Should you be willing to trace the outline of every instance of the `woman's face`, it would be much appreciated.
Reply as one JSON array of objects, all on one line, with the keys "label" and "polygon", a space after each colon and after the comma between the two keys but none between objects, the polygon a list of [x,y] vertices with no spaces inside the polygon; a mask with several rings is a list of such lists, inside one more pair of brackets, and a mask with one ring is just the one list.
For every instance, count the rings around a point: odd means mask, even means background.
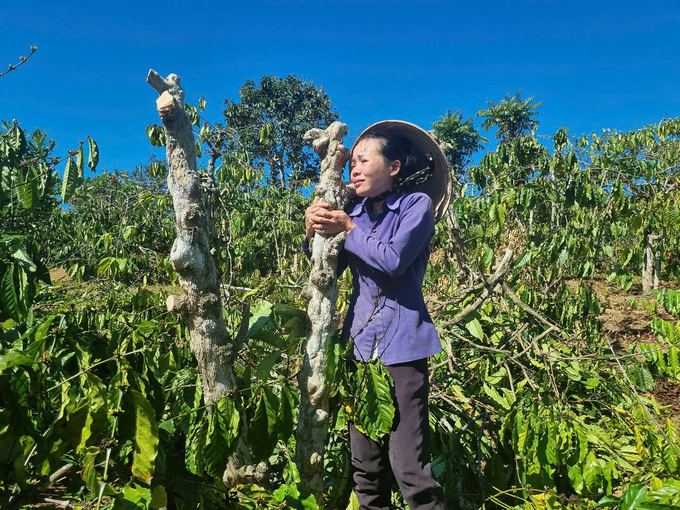
[{"label": "woman's face", "polygon": [[398,174],[400,167],[400,162],[396,160],[392,162],[386,162],[379,150],[381,142],[375,139],[367,139],[360,141],[353,152],[350,167],[350,180],[355,186],[357,195],[361,197],[367,197],[371,198],[377,196],[391,188],[394,177]]}]

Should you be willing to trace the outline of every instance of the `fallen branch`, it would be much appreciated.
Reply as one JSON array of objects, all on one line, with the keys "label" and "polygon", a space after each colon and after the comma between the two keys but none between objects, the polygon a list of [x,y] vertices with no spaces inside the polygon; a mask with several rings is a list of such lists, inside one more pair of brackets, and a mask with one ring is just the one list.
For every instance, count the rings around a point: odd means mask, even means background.
[{"label": "fallen branch", "polygon": [[467,317],[480,308],[489,297],[496,286],[505,276],[513,259],[513,251],[509,249],[505,253],[502,260],[494,274],[486,281],[484,289],[476,301],[470,306],[456,315],[454,318],[440,325],[445,328],[450,327],[464,321]]},{"label": "fallen branch", "polygon": [[447,332],[452,335],[457,338],[457,339],[467,343],[472,346],[478,349],[502,354],[511,355],[512,352],[504,349],[500,349],[488,346],[481,345],[476,343],[453,331]]},{"label": "fallen branch", "polygon": [[45,503],[64,508],[70,510],[75,510],[73,509],[77,508],[68,501],[54,499],[46,497],[41,499]]},{"label": "fallen branch", "polygon": [[557,331],[562,332],[561,328],[546,318],[541,315],[541,314],[525,303],[514,293],[507,282],[503,282],[503,289],[513,303],[528,314],[532,316],[544,324],[550,327],[555,329]]},{"label": "fallen branch", "polygon": [[[532,341],[536,343],[541,340],[546,336],[552,332],[557,330],[551,326]],[[526,347],[519,353],[511,357],[508,361],[514,361],[523,355],[531,349],[532,343]]]},{"label": "fallen branch", "polygon": [[[57,470],[47,478],[34,485],[25,493],[19,495],[16,499],[10,500],[5,510],[12,510],[22,508],[28,504],[37,502],[40,500],[46,501],[46,499],[40,497],[40,493],[48,489],[51,485],[65,477],[73,468],[73,464],[66,464]],[[62,502],[69,506],[65,508],[73,508],[69,502]]]}]

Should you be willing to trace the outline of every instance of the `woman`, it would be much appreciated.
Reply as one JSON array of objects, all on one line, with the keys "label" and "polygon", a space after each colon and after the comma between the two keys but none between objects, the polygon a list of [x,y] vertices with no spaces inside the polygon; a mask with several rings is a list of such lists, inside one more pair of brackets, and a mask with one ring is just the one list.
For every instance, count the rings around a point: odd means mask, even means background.
[{"label": "woman", "polygon": [[354,359],[360,362],[379,357],[388,368],[394,381],[396,413],[389,442],[375,443],[350,424],[350,435],[356,496],[362,509],[389,509],[391,498],[390,466],[410,509],[445,509],[443,491],[432,475],[429,456],[428,389],[427,358],[442,351],[438,337],[424,303],[422,285],[435,223],[443,215],[450,197],[450,176],[444,155],[431,137],[417,126],[402,121],[383,121],[369,127],[359,136],[352,150],[349,175],[359,199],[350,204],[345,211],[331,211],[326,204],[316,202],[306,210],[306,238],[303,248],[308,251],[309,241],[314,234],[335,234],[345,231],[347,236],[339,262],[339,275],[348,264],[353,274],[354,288],[343,330],[343,337],[354,339]]}]

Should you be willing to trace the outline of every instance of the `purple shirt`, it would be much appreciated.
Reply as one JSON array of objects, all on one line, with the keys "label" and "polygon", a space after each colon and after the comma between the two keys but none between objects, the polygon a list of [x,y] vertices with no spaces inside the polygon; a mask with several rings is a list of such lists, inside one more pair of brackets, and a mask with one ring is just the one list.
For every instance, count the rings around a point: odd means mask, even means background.
[{"label": "purple shirt", "polygon": [[[338,262],[338,275],[348,264],[353,276],[353,291],[348,312],[344,322],[343,337],[354,339],[354,359],[367,361],[378,356],[387,366],[428,357],[441,352],[442,348],[434,326],[425,305],[422,293],[423,279],[430,253],[430,242],[434,234],[434,214],[431,199],[424,193],[405,194],[396,192],[383,201],[380,214],[375,217],[367,199],[352,204],[345,210],[357,226],[349,232]],[[302,247],[309,255],[309,246],[306,240]]]}]

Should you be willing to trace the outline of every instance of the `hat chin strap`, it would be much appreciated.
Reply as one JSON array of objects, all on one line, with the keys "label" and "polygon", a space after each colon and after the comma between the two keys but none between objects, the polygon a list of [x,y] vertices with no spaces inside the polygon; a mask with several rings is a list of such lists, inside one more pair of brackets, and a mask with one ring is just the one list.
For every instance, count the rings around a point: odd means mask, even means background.
[{"label": "hat chin strap", "polygon": [[394,192],[404,190],[410,187],[417,186],[425,182],[434,175],[435,167],[435,163],[433,155],[430,153],[426,153],[425,157],[428,163],[426,167],[405,178],[396,177],[391,188],[375,197],[370,198],[370,201],[375,202],[381,202]]}]

